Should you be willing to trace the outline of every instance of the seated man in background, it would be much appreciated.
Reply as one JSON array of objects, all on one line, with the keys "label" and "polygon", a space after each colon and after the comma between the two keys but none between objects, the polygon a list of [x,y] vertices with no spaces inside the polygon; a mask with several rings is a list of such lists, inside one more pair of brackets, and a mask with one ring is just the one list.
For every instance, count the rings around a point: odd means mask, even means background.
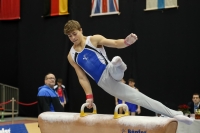
[{"label": "seated man in background", "polygon": [[49,111],[54,112],[64,112],[64,110],[63,106],[62,106],[58,96],[54,89],[56,79],[54,75],[55,74],[50,73],[46,75],[44,81],[45,83],[46,84],[38,88],[38,92],[37,96],[38,102],[38,115],[43,112]]},{"label": "seated man in background", "polygon": [[194,114],[195,112],[195,110],[200,109],[200,95],[198,93],[194,93],[192,98],[192,102],[188,103],[188,106],[191,108],[189,110],[191,114]]}]

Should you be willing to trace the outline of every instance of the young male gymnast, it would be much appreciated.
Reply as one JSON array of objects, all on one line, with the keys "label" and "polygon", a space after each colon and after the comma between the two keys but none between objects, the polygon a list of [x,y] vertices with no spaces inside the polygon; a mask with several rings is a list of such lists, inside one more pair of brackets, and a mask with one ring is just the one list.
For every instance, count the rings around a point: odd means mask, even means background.
[{"label": "young male gymnast", "polygon": [[87,74],[105,91],[111,95],[125,101],[139,105],[152,111],[161,114],[174,118],[179,121],[183,122],[189,125],[193,123],[193,120],[183,115],[182,111],[176,111],[168,108],[158,101],[154,100],[149,97],[125,84],[120,82],[124,75],[124,72],[127,68],[126,64],[122,60],[118,55],[114,57],[111,62],[108,60],[104,46],[114,48],[119,48],[117,49],[124,48],[130,46],[138,39],[136,35],[132,33],[124,39],[118,39],[116,40],[112,39],[108,39],[101,35],[85,36],[83,35],[81,26],[78,21],[73,20],[69,20],[64,27],[64,34],[67,35],[70,40],[73,44],[67,57],[69,62],[75,70],[78,77],[79,82],[84,90],[86,95],[86,102],[89,103],[88,108],[92,108],[93,96],[91,86],[89,81],[86,75]]}]

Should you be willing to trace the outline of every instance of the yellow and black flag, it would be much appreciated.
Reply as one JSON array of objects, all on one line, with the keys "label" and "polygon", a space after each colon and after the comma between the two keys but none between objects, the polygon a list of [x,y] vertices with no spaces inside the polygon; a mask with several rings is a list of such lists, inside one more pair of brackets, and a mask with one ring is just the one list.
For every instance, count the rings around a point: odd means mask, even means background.
[{"label": "yellow and black flag", "polygon": [[44,12],[43,17],[54,16],[64,15],[68,15],[69,14],[68,11],[68,0],[44,0]]}]

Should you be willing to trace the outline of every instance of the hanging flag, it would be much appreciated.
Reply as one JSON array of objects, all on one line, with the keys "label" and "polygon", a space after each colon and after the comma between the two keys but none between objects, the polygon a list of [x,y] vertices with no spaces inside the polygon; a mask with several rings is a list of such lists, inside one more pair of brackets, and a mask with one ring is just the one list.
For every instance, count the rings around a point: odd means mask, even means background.
[{"label": "hanging flag", "polygon": [[146,7],[145,11],[154,10],[160,9],[173,8],[177,8],[178,7],[177,2],[177,0],[146,0]]},{"label": "hanging flag", "polygon": [[20,0],[0,0],[0,20],[11,20],[20,19]]},{"label": "hanging flag", "polygon": [[119,9],[119,4],[118,0],[92,0],[92,8],[91,15],[89,16],[94,16],[107,15],[116,14],[120,14]]},{"label": "hanging flag", "polygon": [[50,16],[54,16],[65,15],[69,14],[68,11],[68,0],[44,0],[44,17]]}]

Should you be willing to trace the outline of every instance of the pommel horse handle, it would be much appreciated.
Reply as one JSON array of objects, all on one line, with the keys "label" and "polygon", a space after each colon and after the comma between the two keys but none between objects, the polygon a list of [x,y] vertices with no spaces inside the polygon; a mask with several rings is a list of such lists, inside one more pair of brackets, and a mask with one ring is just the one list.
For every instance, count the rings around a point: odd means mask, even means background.
[{"label": "pommel horse handle", "polygon": [[[125,104],[119,104],[115,107],[114,114],[114,119],[115,119],[125,116],[129,116],[129,109],[127,105]],[[118,109],[121,107],[125,107],[125,114],[118,114]]]},{"label": "pommel horse handle", "polygon": [[[89,103],[85,103],[81,106],[80,117],[83,117],[88,115],[88,114],[84,112],[84,108],[88,105],[89,105]],[[92,114],[97,114],[97,111],[96,106],[93,102],[93,110]]]}]

